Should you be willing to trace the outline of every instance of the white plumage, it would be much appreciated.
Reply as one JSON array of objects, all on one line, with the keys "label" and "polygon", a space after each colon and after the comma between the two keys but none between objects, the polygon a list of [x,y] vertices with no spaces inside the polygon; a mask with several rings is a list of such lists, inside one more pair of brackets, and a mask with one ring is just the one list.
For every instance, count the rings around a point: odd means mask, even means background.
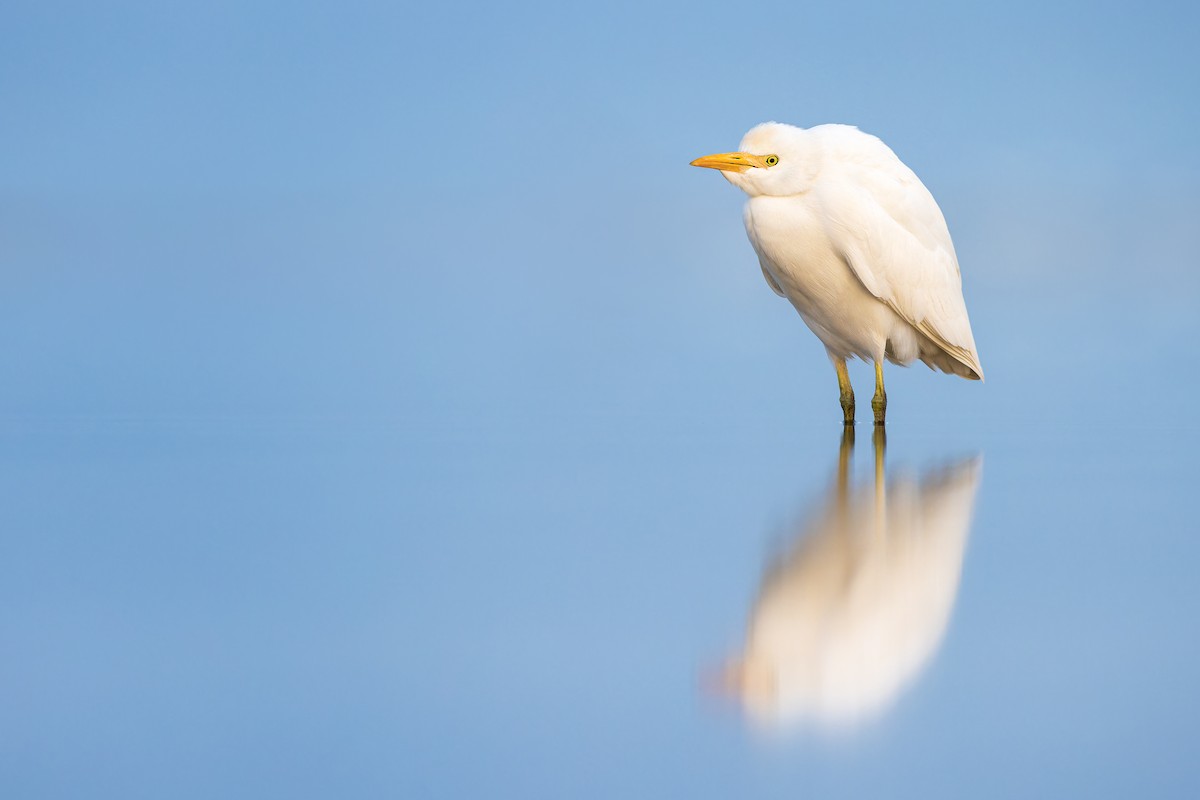
[{"label": "white plumage", "polygon": [[[972,379],[984,378],[963,297],[959,267],[947,225],[936,201],[914,173],[879,139],[847,125],[823,125],[808,129],[772,122],[755,126],[742,139],[740,151],[695,159],[694,165],[720,169],[728,180],[749,194],[744,215],[746,229],[769,285],[789,300],[823,344],[836,364],[854,356],[880,365],[885,359],[903,365],[919,359],[934,368]],[[882,373],[877,393],[882,397]]]}]

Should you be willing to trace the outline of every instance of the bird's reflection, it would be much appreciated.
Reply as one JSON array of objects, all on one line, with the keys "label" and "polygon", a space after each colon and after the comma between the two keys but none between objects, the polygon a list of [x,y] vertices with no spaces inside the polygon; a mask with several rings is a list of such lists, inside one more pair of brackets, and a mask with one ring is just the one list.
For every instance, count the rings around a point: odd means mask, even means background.
[{"label": "bird's reflection", "polygon": [[818,724],[839,725],[861,721],[882,711],[919,674],[932,657],[943,636],[954,605],[981,467],[979,456],[928,471],[920,477],[884,474],[884,431],[875,429],[873,481],[855,484],[850,473],[854,434],[847,428],[840,445],[834,484],[823,506],[812,515],[787,550],[767,569],[751,614],[744,650],[725,670],[723,682],[757,721],[776,723],[810,720]]}]

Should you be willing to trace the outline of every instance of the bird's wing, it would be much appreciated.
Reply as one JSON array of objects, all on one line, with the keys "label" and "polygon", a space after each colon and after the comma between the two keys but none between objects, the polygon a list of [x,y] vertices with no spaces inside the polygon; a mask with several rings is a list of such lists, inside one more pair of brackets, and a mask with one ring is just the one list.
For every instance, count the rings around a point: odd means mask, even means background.
[{"label": "bird's wing", "polygon": [[983,377],[961,288],[961,276],[948,228],[936,201],[914,173],[878,139],[855,131],[855,141],[835,159],[814,187],[816,201],[820,204],[831,243],[870,293],[882,301],[953,358]]}]

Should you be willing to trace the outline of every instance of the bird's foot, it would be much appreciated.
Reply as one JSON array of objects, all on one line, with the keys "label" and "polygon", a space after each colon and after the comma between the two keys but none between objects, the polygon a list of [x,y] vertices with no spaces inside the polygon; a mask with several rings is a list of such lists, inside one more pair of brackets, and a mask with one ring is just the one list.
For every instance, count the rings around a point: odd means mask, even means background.
[{"label": "bird's foot", "polygon": [[855,403],[853,394],[842,393],[840,397],[841,406],[843,411],[845,426],[853,426],[855,423]]},{"label": "bird's foot", "polygon": [[882,393],[877,393],[872,400],[872,407],[874,414],[874,421],[876,426],[884,426],[885,422],[887,401],[886,400],[886,394]]}]

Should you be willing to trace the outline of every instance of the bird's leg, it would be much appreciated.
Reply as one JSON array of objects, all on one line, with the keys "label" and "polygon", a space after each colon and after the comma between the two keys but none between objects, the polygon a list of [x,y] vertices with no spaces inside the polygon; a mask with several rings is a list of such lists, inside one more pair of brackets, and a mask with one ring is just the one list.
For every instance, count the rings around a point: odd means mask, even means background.
[{"label": "bird's leg", "polygon": [[886,394],[884,388],[882,361],[875,361],[876,383],[876,390],[872,402],[875,425],[881,426],[885,425],[886,403]]},{"label": "bird's leg", "polygon": [[834,364],[837,374],[840,392],[840,401],[844,416],[844,425],[851,426],[855,423],[855,401],[852,387],[849,377],[845,358],[834,358]]}]

